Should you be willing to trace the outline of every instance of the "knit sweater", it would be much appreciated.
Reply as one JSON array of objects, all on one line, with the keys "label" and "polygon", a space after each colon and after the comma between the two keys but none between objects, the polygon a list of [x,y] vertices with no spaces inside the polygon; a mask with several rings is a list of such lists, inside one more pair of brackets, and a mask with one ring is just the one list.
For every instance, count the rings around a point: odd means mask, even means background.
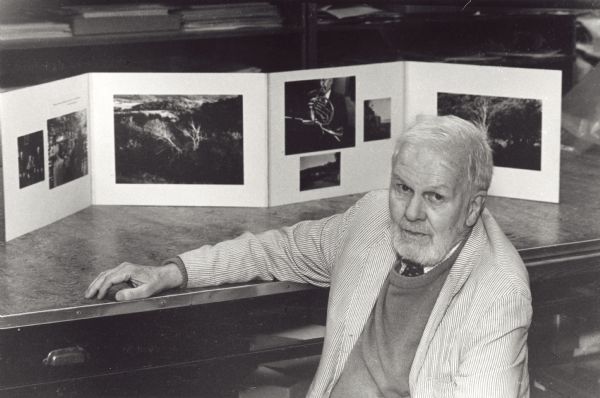
[{"label": "knit sweater", "polygon": [[390,271],[367,323],[351,353],[348,361],[340,377],[331,394],[332,398],[349,397],[409,397],[409,374],[414,356],[432,309],[448,273],[460,250],[456,250],[451,256],[423,275],[414,277],[400,275],[401,264],[400,260]]}]

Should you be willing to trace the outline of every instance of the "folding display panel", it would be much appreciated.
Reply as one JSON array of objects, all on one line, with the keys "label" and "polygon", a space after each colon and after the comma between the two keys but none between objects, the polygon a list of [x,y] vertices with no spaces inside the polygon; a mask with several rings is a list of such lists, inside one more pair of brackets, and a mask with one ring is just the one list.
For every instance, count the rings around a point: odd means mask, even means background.
[{"label": "folding display panel", "polygon": [[5,240],[9,240],[60,219],[93,204],[118,205],[221,206],[272,206],[368,191],[388,187],[392,155],[397,137],[421,115],[454,114],[488,127],[496,169],[489,194],[558,203],[560,144],[561,72],[529,69],[415,62],[386,63],[271,73],[93,73],[0,94],[0,125],[2,149],[2,185]]}]

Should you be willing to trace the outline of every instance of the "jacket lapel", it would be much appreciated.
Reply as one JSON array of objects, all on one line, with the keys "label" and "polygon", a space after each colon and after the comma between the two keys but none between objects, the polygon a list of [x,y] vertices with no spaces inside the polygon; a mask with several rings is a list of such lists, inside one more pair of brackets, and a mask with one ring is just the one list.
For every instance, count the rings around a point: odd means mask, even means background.
[{"label": "jacket lapel", "polygon": [[363,265],[356,280],[356,284],[351,297],[345,318],[346,322],[341,346],[342,350],[339,362],[338,370],[335,375],[336,381],[349,355],[370,315],[377,298],[391,268],[396,260],[397,256],[391,242],[391,235],[389,230],[386,230],[379,240],[370,247],[362,263]]},{"label": "jacket lapel", "polygon": [[486,237],[481,218],[473,228],[469,237],[452,267],[436,301],[423,333],[412,364],[409,377],[410,391],[414,391],[419,374],[422,368],[431,342],[453,298],[460,290],[468,278],[474,266],[478,261],[481,255],[481,249],[485,243]]}]

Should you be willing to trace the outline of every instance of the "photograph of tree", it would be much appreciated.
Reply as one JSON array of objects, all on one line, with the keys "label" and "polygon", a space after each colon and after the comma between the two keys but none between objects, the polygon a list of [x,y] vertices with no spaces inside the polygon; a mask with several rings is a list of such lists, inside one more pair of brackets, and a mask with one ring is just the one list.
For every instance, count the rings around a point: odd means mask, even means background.
[{"label": "photograph of tree", "polygon": [[19,182],[19,186],[21,189],[44,180],[44,160],[43,131],[38,131],[17,138],[18,154]]},{"label": "photograph of tree", "polygon": [[382,99],[373,99],[364,101],[364,142],[377,140],[388,139],[391,137],[391,98],[384,98]]},{"label": "photograph of tree", "polygon": [[340,186],[340,166],[341,152],[300,157],[300,191],[336,186]]},{"label": "photograph of tree", "polygon": [[116,183],[127,184],[233,184],[242,185],[244,181],[243,138],[243,97],[239,95],[120,95],[114,97]]},{"label": "photograph of tree", "polygon": [[285,155],[351,147],[355,146],[355,77],[338,77],[300,81],[286,82],[284,94],[285,108]]},{"label": "photograph of tree", "polygon": [[541,131],[542,123],[541,100],[504,97],[443,93],[438,93],[437,106],[439,115],[455,115],[475,123],[482,125],[487,128],[491,147],[493,151],[494,165],[500,167],[534,170],[541,170]]},{"label": "photograph of tree", "polygon": [[51,119],[47,121],[48,135],[48,139],[49,185],[51,189],[69,182],[88,174],[87,124],[87,115],[85,110],[75,112]]}]

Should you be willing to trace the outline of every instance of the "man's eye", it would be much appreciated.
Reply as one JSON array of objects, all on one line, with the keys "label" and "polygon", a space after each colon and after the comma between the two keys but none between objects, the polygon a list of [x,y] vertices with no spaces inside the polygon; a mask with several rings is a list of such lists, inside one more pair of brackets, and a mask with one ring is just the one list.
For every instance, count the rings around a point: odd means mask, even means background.
[{"label": "man's eye", "polygon": [[442,195],[438,193],[431,193],[429,196],[430,200],[434,203],[440,203],[444,201],[445,197]]},{"label": "man's eye", "polygon": [[400,192],[410,192],[410,188],[404,184],[398,182],[397,187]]}]

